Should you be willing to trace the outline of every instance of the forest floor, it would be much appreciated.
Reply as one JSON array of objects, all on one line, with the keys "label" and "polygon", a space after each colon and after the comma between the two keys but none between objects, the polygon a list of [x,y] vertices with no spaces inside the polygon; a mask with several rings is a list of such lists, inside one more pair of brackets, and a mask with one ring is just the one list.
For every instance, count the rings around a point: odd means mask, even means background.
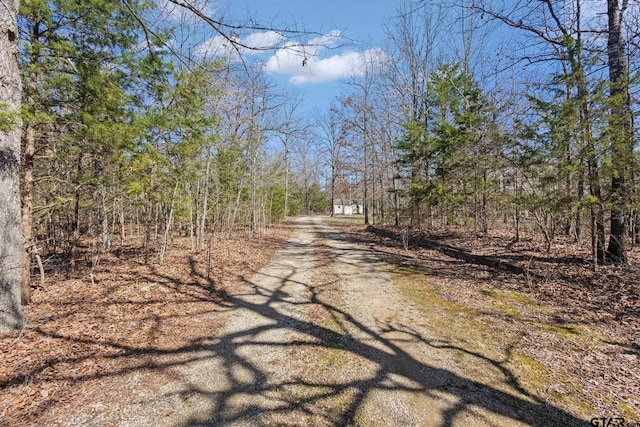
[{"label": "forest floor", "polygon": [[409,236],[404,244],[346,219],[306,218],[272,229],[260,237],[213,241],[210,250],[192,254],[184,240],[176,239],[162,265],[144,265],[142,255],[132,247],[116,249],[92,259],[76,274],[52,272],[24,312],[30,323],[23,329],[0,339],[0,425],[186,426],[191,425],[492,425],[592,425],[591,418],[624,418],[627,425],[640,422],[640,252],[631,250],[632,268],[602,267],[593,273],[581,252],[569,244],[555,244],[549,254],[540,251],[544,244],[525,238],[514,245],[506,235],[479,236],[453,232],[427,236],[434,241],[526,269],[524,275],[451,257],[421,241],[422,235]]}]

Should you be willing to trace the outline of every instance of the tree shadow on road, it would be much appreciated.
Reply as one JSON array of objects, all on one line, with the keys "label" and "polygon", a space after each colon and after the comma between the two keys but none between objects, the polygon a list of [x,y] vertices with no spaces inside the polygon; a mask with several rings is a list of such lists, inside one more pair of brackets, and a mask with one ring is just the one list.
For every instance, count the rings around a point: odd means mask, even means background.
[{"label": "tree shadow on road", "polygon": [[[196,411],[179,423],[185,426],[208,425],[357,425],[361,412],[373,394],[395,392],[424,397],[437,403],[432,416],[443,427],[465,423],[463,417],[495,417],[506,425],[521,423],[537,426],[585,426],[589,424],[525,389],[502,361],[452,343],[428,336],[407,324],[391,320],[368,326],[348,312],[324,290],[336,285],[330,281],[317,287],[296,279],[296,268],[283,276],[271,275],[269,287],[254,279],[246,279],[242,292],[232,293],[201,281],[205,276],[194,262],[190,270],[197,279],[189,282],[165,275],[165,286],[173,292],[185,292],[197,299],[216,301],[228,313],[248,313],[262,320],[259,324],[224,333],[212,332],[210,337],[195,339],[187,344],[171,348],[150,345],[138,346],[106,339],[76,338],[62,333],[40,332],[49,337],[84,343],[98,344],[111,349],[114,361],[133,356],[139,358],[140,363],[85,377],[81,376],[74,381],[87,381],[100,376],[115,376],[135,372],[169,373],[178,386],[154,398],[207,401],[206,409]],[[257,363],[249,352],[286,351],[298,365],[304,364],[303,354],[339,354],[346,365],[355,360],[369,368],[359,375],[339,374],[324,378],[291,368],[291,376],[275,377],[267,364]],[[465,361],[500,371],[503,381],[499,386],[484,383],[437,364],[427,362],[417,355],[406,351],[402,342],[415,343],[443,353],[445,357],[463,356]],[[210,373],[220,387],[209,387],[206,378],[193,379],[187,374],[190,364],[210,363],[218,368]],[[293,242],[283,249],[294,254],[298,251],[321,250],[321,244],[307,245]],[[307,313],[316,311],[332,321],[319,321],[300,315],[300,307]],[[303,288],[303,298],[292,296],[285,287],[294,285]],[[270,334],[278,331],[283,339],[269,339]],[[322,261],[329,265],[335,260],[332,255]],[[496,421],[492,418],[483,420],[488,426]],[[375,258],[367,258],[368,264],[375,265]],[[429,408],[415,408],[416,411],[429,412]]]},{"label": "tree shadow on road", "polygon": [[[268,419],[268,413],[297,413],[314,415],[313,405],[349,391],[350,401],[339,414],[327,414],[324,420],[331,425],[350,425],[354,423],[359,408],[371,392],[391,389],[398,390],[402,388],[411,393],[428,393],[439,392],[455,396],[458,403],[442,414],[442,426],[451,426],[459,414],[467,411],[471,408],[480,408],[499,415],[532,425],[589,425],[563,410],[547,404],[522,388],[513,375],[501,362],[447,343],[423,337],[404,325],[389,326],[388,330],[402,331],[410,339],[423,342],[435,348],[464,353],[476,357],[478,363],[487,363],[500,369],[513,392],[509,393],[488,386],[480,382],[462,377],[448,370],[425,364],[417,360],[381,334],[361,324],[347,313],[324,301],[315,292],[312,301],[370,337],[366,343],[323,326],[288,316],[271,306],[277,302],[285,302],[280,298],[273,298],[266,304],[253,304],[227,295],[227,302],[241,308],[252,311],[274,321],[271,325],[252,329],[244,330],[236,334],[220,337],[217,344],[202,348],[216,357],[223,353],[225,372],[232,372],[235,365],[251,371],[252,382],[236,381],[230,376],[231,384],[227,391],[219,393],[209,393],[208,397],[215,401],[212,412],[207,419],[193,419],[185,425],[223,425],[243,420]],[[274,382],[269,379],[269,374],[249,362],[241,355],[243,347],[253,345],[269,345],[293,348],[301,346],[330,349],[347,352],[353,357],[362,358],[376,365],[375,375],[371,377],[334,383],[319,382],[311,383],[305,380]],[[255,396],[255,402],[263,401],[262,397],[278,390],[282,391],[293,386],[305,388],[308,397],[302,399],[295,397],[288,399],[281,392],[275,405],[251,405],[239,411],[229,411],[227,404],[231,397],[238,394],[250,394]],[[266,343],[258,338],[263,332],[280,328],[306,334],[309,339],[280,343]],[[395,376],[404,377],[415,385],[411,387],[401,385],[389,386],[389,382]],[[202,390],[190,389],[183,392],[187,394],[202,393]],[[377,345],[370,344],[373,339]]]},{"label": "tree shadow on road", "polygon": [[[373,328],[364,324],[322,294],[324,289],[297,282],[306,289],[304,301],[294,301],[281,289],[291,281],[292,272],[288,277],[271,277],[282,282],[279,286],[266,288],[248,279],[247,286],[265,299],[260,302],[248,301],[246,297],[218,294],[227,304],[267,319],[267,324],[219,337],[213,345],[203,344],[203,349],[215,358],[223,358],[224,371],[219,374],[227,376],[228,387],[223,391],[206,392],[196,387],[182,391],[187,394],[203,394],[212,401],[210,413],[193,417],[184,425],[226,425],[231,424],[270,425],[284,418],[289,423],[304,419],[323,425],[357,425],[359,412],[373,393],[398,392],[427,396],[434,400],[443,395],[450,404],[437,406],[442,413],[434,416],[442,427],[462,421],[461,415],[483,417],[490,413],[497,417],[485,420],[486,424],[493,424],[497,418],[510,425],[516,422],[537,426],[567,425],[578,426],[589,424],[526,390],[503,362],[451,343],[425,336],[408,325],[391,321],[378,324]],[[368,366],[367,374],[354,379],[352,374],[340,378],[307,378],[296,376],[282,379],[271,376],[266,366],[259,366],[244,356],[252,346],[285,348],[292,354],[302,354],[302,349],[326,353],[334,351]],[[421,360],[403,349],[400,343],[408,341],[418,343],[441,352],[464,355],[471,363],[484,364],[502,373],[503,385],[497,387]],[[340,326],[334,327],[290,314],[301,304],[311,306],[329,315]],[[291,340],[274,342],[262,338],[267,331],[283,330],[295,334]],[[250,372],[240,381],[231,373],[238,370]],[[234,401],[235,396],[243,396],[244,406]],[[338,407],[329,404],[332,400],[342,402]],[[307,249],[299,246],[293,250]]]}]

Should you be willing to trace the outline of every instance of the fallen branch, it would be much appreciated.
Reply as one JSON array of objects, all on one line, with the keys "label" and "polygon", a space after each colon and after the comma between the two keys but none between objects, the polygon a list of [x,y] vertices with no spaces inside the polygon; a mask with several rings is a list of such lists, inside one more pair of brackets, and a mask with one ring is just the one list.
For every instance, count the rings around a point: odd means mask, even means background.
[{"label": "fallen branch", "polygon": [[[412,241],[414,245],[424,248],[436,250],[451,257],[463,260],[470,263],[483,265],[517,274],[535,275],[530,270],[504,261],[495,256],[476,255],[467,250],[444,244],[439,243],[430,239],[423,235]],[[402,231],[397,231],[370,226],[368,226],[367,231],[381,237],[389,238],[403,243],[405,238]]]}]

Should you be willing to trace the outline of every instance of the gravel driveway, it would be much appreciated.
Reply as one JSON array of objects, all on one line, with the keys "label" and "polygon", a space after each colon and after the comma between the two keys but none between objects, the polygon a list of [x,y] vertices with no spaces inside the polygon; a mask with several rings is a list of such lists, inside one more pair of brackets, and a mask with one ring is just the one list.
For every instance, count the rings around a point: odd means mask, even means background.
[{"label": "gravel driveway", "polygon": [[493,360],[451,345],[435,336],[413,303],[394,286],[395,267],[379,260],[369,251],[353,244],[318,218],[301,218],[289,243],[277,253],[272,262],[247,281],[240,292],[227,296],[224,329],[211,333],[211,339],[196,346],[172,371],[173,379],[155,394],[140,391],[138,400],[122,408],[117,417],[75,421],[87,425],[152,425],[185,426],[190,425],[249,426],[278,425],[447,426],[588,425],[582,421],[529,395]]}]

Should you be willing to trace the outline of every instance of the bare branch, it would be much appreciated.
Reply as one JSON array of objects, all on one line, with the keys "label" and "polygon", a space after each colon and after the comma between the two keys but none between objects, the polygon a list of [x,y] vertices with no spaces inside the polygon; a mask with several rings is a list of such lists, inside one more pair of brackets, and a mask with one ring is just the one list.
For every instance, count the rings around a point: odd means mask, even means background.
[{"label": "bare branch", "polygon": [[484,7],[474,3],[468,8],[479,14],[485,14],[499,21],[512,28],[524,30],[541,38],[545,41],[551,44],[562,44],[559,41],[551,37],[542,30],[535,27],[520,20],[516,21],[501,13]]}]

